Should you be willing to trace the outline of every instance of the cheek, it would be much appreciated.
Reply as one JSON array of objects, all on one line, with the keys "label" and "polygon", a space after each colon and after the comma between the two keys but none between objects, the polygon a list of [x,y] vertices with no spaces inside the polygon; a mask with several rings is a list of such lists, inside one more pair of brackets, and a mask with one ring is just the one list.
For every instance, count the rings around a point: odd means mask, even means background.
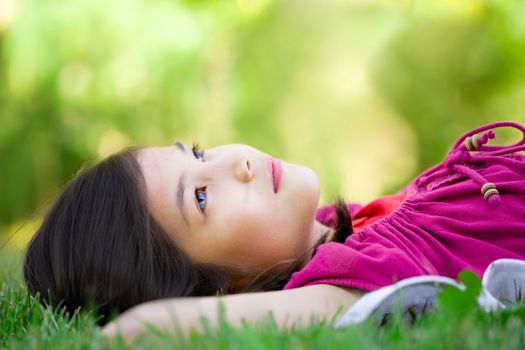
[{"label": "cheek", "polygon": [[242,255],[245,262],[251,265],[256,265],[265,267],[283,260],[293,258],[302,253],[306,247],[307,241],[306,227],[302,227],[298,230],[291,227],[289,218],[278,217],[275,213],[267,212],[258,212],[256,216],[247,214],[239,218],[230,232],[231,254]]},{"label": "cheek", "polygon": [[214,240],[214,250],[218,252],[229,262],[252,266],[265,267],[283,260],[294,258],[305,252],[308,247],[309,237],[313,225],[316,206],[307,210],[300,205],[291,206],[281,198],[269,203],[268,198],[252,197],[247,199],[236,197],[230,194],[227,201],[221,202],[221,208],[216,213],[218,218],[215,222],[220,222],[220,227]]}]

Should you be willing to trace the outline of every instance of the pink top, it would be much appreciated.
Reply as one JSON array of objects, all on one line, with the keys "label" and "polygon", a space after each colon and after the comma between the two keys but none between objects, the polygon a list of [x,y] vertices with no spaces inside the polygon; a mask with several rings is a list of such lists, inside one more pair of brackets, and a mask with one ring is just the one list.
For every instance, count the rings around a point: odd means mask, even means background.
[{"label": "pink top", "polygon": [[[303,269],[293,274],[284,289],[317,284],[331,284],[370,291],[408,277],[431,274],[456,278],[458,272],[466,268],[481,275],[491,261],[501,258],[525,259],[525,157],[516,152],[525,151],[525,127],[513,122],[500,122],[487,125],[466,133],[458,139],[442,163],[431,168],[420,175],[397,194],[401,201],[379,216],[365,216],[368,222],[347,238],[344,244],[331,242],[319,246],[314,256]],[[499,127],[512,127],[522,132],[522,139],[513,146],[492,146],[484,145],[496,135],[491,129]],[[333,208],[328,206],[319,209],[316,220],[333,227]],[[353,217],[358,218],[360,205],[348,204]],[[481,136],[476,134],[488,130]],[[483,188],[485,196],[479,191]]]}]

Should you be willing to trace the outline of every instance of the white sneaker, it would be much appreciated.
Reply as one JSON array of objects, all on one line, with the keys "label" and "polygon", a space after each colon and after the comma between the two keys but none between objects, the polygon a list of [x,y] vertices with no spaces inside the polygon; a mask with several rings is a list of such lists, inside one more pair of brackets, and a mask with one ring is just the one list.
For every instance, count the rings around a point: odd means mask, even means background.
[{"label": "white sneaker", "polygon": [[490,311],[504,308],[508,304],[514,304],[519,302],[525,300],[525,261],[514,259],[499,259],[492,262],[487,268],[482,279],[482,290],[478,299],[478,304],[487,311]]},{"label": "white sneaker", "polygon": [[389,286],[367,293],[351,306],[335,324],[335,328],[342,328],[350,325],[359,323],[370,317],[374,319],[374,322],[380,325],[384,324],[395,311],[400,310],[404,310],[405,317],[414,318],[419,315],[428,313],[433,310],[436,298],[440,291],[446,286],[452,285],[464,291],[464,286],[450,278],[441,276],[427,275],[408,278]]},{"label": "white sneaker", "polygon": [[[366,294],[350,307],[335,324],[335,328],[341,328],[364,321],[365,319],[372,318],[375,323],[381,325],[385,323],[395,311],[403,310],[403,316],[412,319],[420,315],[428,313],[434,309],[437,296],[445,286],[452,285],[462,290],[466,289],[463,285],[447,277],[429,275],[409,278]],[[492,262],[487,268],[482,278],[482,288],[477,302],[486,312],[505,308],[506,304],[513,304],[525,300],[525,261],[513,259],[499,259]]]}]

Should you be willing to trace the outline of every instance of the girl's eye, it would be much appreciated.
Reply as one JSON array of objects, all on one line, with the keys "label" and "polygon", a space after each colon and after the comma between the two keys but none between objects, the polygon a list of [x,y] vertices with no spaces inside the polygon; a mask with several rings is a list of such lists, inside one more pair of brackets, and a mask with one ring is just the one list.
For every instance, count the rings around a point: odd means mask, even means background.
[{"label": "girl's eye", "polygon": [[[195,188],[195,194],[196,202],[198,206],[202,213],[205,213],[206,205],[206,196],[207,198],[206,191],[205,192],[206,187]],[[199,144],[197,143],[193,143],[192,150],[192,152],[195,158],[200,160],[204,162],[204,150],[200,148]]]},{"label": "girl's eye", "polygon": [[199,208],[204,214],[206,207],[206,196],[205,187],[200,187],[202,188],[197,188],[195,191],[195,197]]},{"label": "girl's eye", "polygon": [[192,152],[194,156],[196,159],[201,159],[203,162],[204,160],[204,150],[200,148],[199,144],[197,143],[193,143],[192,150]]}]

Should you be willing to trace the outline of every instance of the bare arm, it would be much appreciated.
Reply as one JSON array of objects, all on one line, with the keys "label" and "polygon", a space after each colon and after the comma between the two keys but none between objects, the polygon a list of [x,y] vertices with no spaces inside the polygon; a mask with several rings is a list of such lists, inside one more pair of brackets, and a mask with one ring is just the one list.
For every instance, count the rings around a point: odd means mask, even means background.
[{"label": "bare arm", "polygon": [[201,329],[200,316],[209,319],[210,326],[215,327],[218,323],[218,318],[219,303],[222,302],[226,311],[226,320],[233,326],[240,326],[242,319],[252,323],[267,315],[271,310],[278,325],[285,327],[295,324],[306,325],[309,321],[311,316],[315,315],[325,320],[333,317],[341,306],[344,310],[357,301],[363,292],[330,285],[315,285],[290,290],[229,295],[221,297],[199,297],[167,299],[145,303],[131,309],[103,328],[103,335],[111,337],[120,332],[127,341],[145,329],[145,324],[150,324],[158,328],[166,330],[173,329],[175,320],[182,332],[186,334],[192,328]]}]

